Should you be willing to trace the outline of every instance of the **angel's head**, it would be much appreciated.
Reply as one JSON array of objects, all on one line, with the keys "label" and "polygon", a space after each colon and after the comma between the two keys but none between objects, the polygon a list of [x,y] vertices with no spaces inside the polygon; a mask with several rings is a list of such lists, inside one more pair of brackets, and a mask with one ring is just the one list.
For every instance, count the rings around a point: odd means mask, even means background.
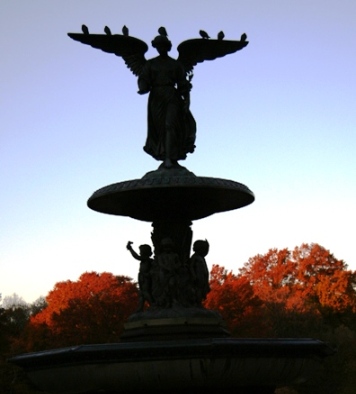
[{"label": "angel's head", "polygon": [[172,43],[171,42],[166,36],[160,35],[158,36],[156,36],[152,41],[152,45],[160,54],[162,53],[166,53],[170,51],[172,47]]}]

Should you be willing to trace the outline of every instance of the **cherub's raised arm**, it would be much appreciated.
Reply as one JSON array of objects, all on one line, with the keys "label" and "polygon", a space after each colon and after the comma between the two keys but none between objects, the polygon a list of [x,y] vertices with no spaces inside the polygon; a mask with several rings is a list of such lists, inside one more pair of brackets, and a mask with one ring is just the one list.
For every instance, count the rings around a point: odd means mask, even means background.
[{"label": "cherub's raised arm", "polygon": [[134,249],[132,247],[132,243],[133,242],[129,241],[126,246],[126,247],[130,252],[132,256],[133,257],[137,260],[141,261],[142,260],[140,255],[134,251]]}]

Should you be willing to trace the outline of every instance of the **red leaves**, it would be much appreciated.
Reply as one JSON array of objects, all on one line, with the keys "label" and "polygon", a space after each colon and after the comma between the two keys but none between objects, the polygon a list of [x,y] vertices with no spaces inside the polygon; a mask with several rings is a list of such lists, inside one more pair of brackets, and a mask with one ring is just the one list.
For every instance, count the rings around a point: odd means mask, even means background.
[{"label": "red leaves", "polygon": [[258,255],[249,259],[248,263],[240,270],[240,275],[245,276],[250,282],[253,287],[255,295],[257,295],[262,301],[277,302],[285,302],[290,295],[290,290],[295,280],[294,274],[295,270],[295,263],[290,258],[290,253],[286,248],[279,251],[276,249],[270,249],[266,255]]},{"label": "red leaves", "polygon": [[323,314],[327,315],[331,313],[356,312],[356,272],[348,271],[347,266],[343,261],[335,258],[329,251],[317,244],[304,244],[291,251],[284,249],[280,250],[270,249],[266,254],[253,257],[239,270],[239,274],[235,275],[219,266],[213,266],[210,281],[211,290],[205,303],[207,308],[219,311],[234,333],[240,335],[271,335],[288,332],[288,321],[300,333],[306,328],[301,315],[308,316],[309,324],[316,325]]},{"label": "red leaves", "polygon": [[[219,312],[229,325],[230,330],[236,330],[237,326],[241,330],[243,325],[245,329],[251,322],[251,318],[254,319],[259,306],[261,303],[260,299],[254,294],[253,289],[248,279],[243,276],[238,276],[226,271],[222,266],[214,265],[211,272],[210,286],[211,290],[208,294],[204,306],[209,309],[215,310]],[[253,324],[251,324],[251,332],[253,332]]]},{"label": "red leaves", "polygon": [[240,271],[240,275],[246,276],[252,285],[255,293],[262,301],[269,302],[282,303],[286,309],[296,309],[300,311],[314,309],[318,310],[322,307],[328,307],[339,311],[350,308],[356,312],[356,294],[354,288],[355,282],[355,273],[346,270],[347,266],[344,262],[335,258],[329,251],[317,244],[304,244],[290,252],[286,249],[280,250],[272,249],[264,256],[259,255],[250,259]]},{"label": "red leaves", "polygon": [[[233,335],[244,336],[280,336],[307,333],[310,327],[317,327],[325,317],[356,312],[356,273],[348,270],[344,262],[335,258],[329,251],[317,244],[303,244],[292,251],[272,249],[265,254],[253,257],[235,274],[218,265],[213,266],[210,277],[210,291],[204,304],[206,308],[218,311],[227,322]],[[27,351],[86,343],[118,341],[126,318],[136,309],[138,301],[138,293],[136,285],[128,278],[107,273],[90,272],[82,275],[77,282],[67,281],[57,283],[46,299],[48,306],[30,318],[30,323],[24,333],[24,343]]]},{"label": "red leaves", "polygon": [[[57,283],[53,289],[46,298],[48,306],[39,313],[31,318],[28,335],[32,338],[32,342],[36,344],[36,349],[41,348],[48,348],[86,343],[117,342],[123,329],[124,322],[137,306],[138,298],[137,288],[130,278],[122,276],[117,277],[109,273],[101,273],[91,272],[82,274],[77,282],[67,281]],[[33,338],[37,334],[45,330],[47,339],[41,343]]]}]

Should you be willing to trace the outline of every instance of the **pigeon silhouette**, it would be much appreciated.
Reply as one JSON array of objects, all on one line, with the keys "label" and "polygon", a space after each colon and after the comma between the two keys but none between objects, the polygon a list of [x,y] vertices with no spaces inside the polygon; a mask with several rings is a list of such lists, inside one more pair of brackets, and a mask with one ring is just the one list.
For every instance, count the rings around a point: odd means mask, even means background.
[{"label": "pigeon silhouette", "polygon": [[243,33],[241,36],[240,41],[244,41],[242,42],[246,41],[247,37],[246,33]]},{"label": "pigeon silhouette", "polygon": [[219,40],[223,40],[225,36],[224,32],[222,31],[220,31],[217,36],[218,41]]},{"label": "pigeon silhouette", "polygon": [[122,29],[122,32],[124,36],[128,36],[129,34],[129,30],[126,26],[125,24]]},{"label": "pigeon silhouette", "polygon": [[200,30],[199,32],[200,36],[204,39],[208,39],[210,38],[208,34],[204,30]]},{"label": "pigeon silhouette", "polygon": [[158,32],[160,35],[168,37],[167,31],[166,31],[165,27],[160,27],[158,30]]},{"label": "pigeon silhouette", "polygon": [[107,35],[111,35],[112,34],[110,28],[107,26],[105,26],[104,31]]},{"label": "pigeon silhouette", "polygon": [[89,30],[87,26],[83,24],[82,26],[82,30],[83,34],[88,35],[89,34]]}]

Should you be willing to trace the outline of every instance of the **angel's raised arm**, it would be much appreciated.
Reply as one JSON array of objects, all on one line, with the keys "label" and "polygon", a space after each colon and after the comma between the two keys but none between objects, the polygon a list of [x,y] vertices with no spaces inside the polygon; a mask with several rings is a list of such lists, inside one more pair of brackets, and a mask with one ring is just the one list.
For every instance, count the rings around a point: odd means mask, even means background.
[{"label": "angel's raised arm", "polygon": [[74,40],[101,50],[108,53],[112,53],[123,58],[128,68],[132,71],[134,75],[139,76],[146,61],[144,54],[148,51],[148,47],[146,43],[136,38],[131,36],[115,34],[116,35],[106,34],[90,34],[68,33],[68,36]]},{"label": "angel's raised arm", "polygon": [[213,60],[235,52],[244,48],[249,43],[244,39],[236,41],[217,39],[219,40],[211,39],[191,39],[183,42],[177,47],[179,54],[178,60],[183,64],[186,74],[192,74],[194,66],[198,63],[203,62],[206,60]]}]

